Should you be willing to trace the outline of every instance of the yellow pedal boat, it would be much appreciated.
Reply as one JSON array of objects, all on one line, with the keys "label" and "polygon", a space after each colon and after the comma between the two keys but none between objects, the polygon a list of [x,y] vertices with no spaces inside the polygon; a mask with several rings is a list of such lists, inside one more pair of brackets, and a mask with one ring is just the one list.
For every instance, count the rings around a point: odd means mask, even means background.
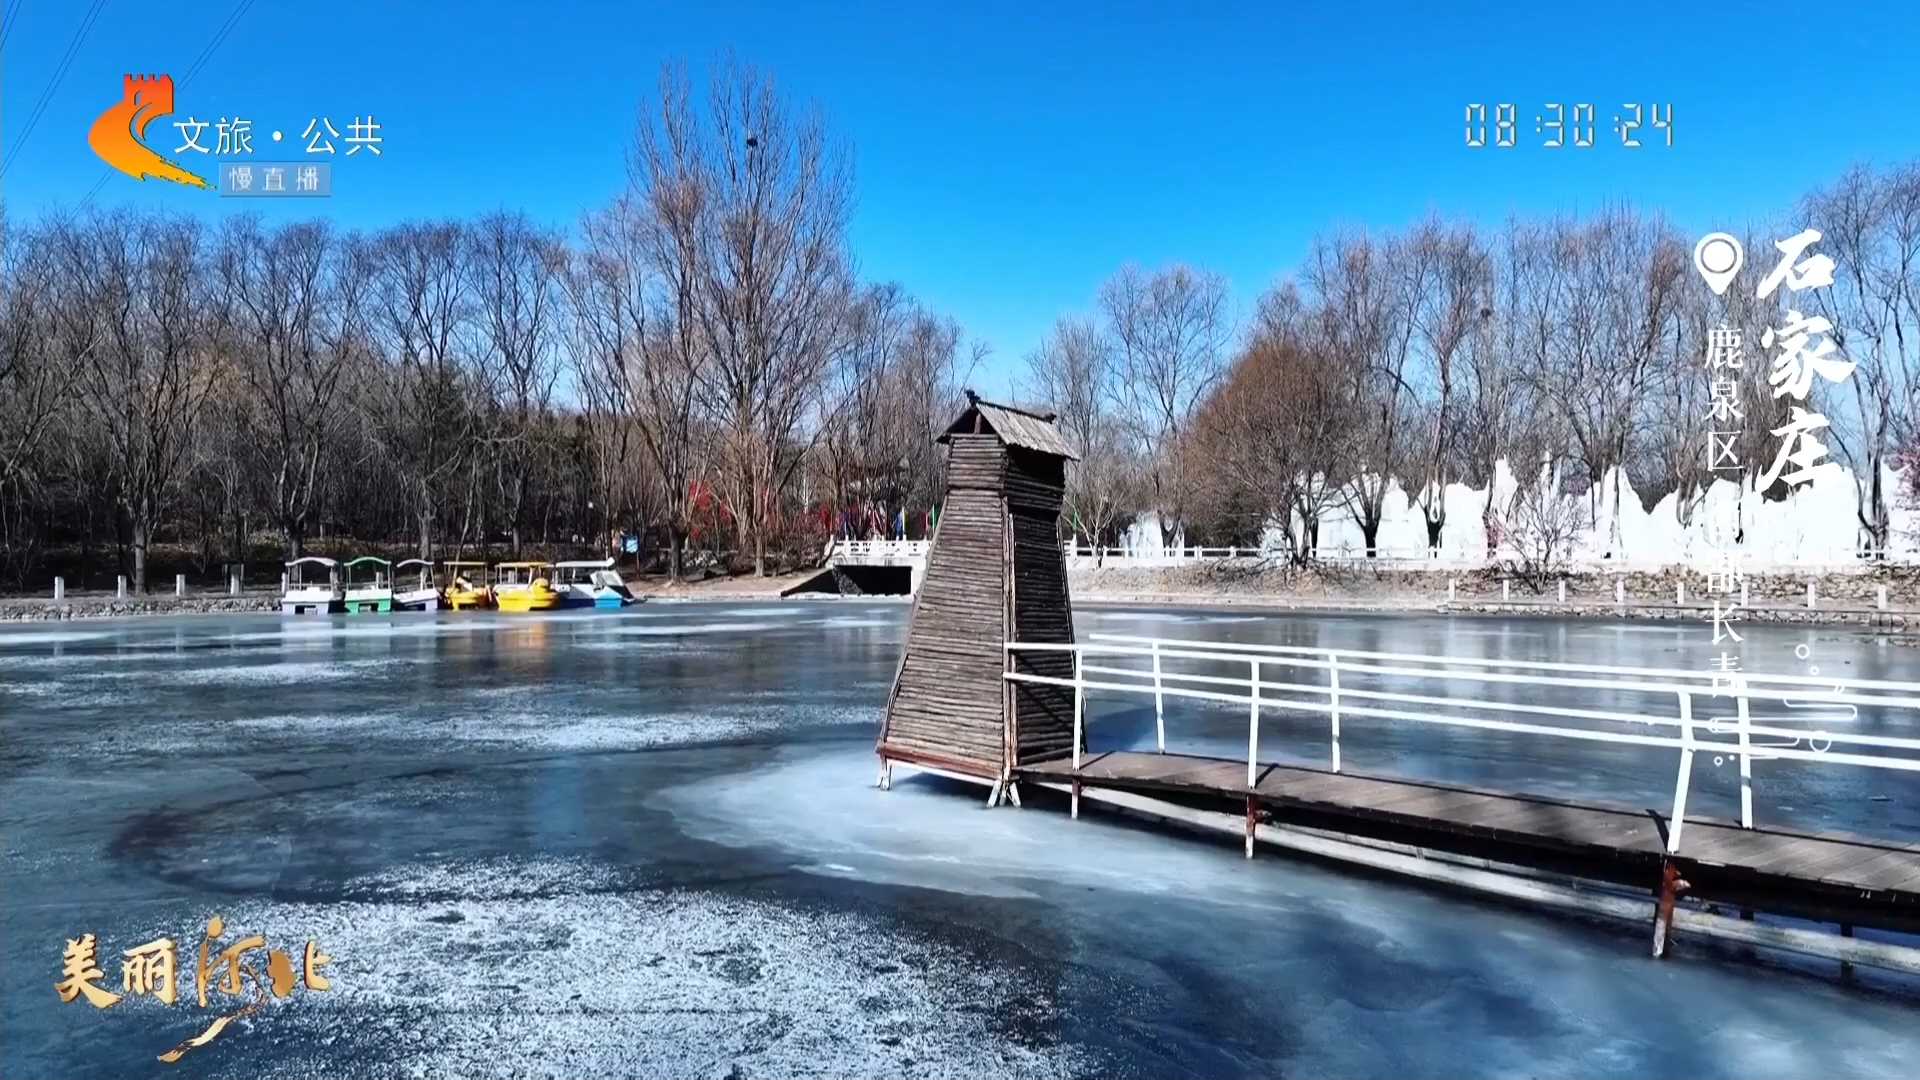
[{"label": "yellow pedal boat", "polygon": [[563,600],[562,594],[552,587],[552,564],[537,562],[496,563],[494,570],[493,598],[497,609],[504,612],[520,612],[554,610],[560,607]]},{"label": "yellow pedal boat", "polygon": [[445,578],[442,588],[442,595],[448,608],[458,610],[489,608],[493,605],[493,595],[486,582],[486,564],[482,562],[447,561],[441,564]]}]

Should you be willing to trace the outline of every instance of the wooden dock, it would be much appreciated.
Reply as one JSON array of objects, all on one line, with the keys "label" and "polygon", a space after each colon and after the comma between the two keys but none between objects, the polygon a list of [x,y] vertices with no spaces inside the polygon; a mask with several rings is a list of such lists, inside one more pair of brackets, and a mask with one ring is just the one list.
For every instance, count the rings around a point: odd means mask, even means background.
[{"label": "wooden dock", "polygon": [[[1920,948],[1851,937],[1856,926],[1920,934],[1920,845],[1758,826],[1755,762],[1920,775],[1920,741],[1855,724],[1859,716],[1920,715],[1920,683],[1450,655],[1118,635],[1077,641],[1058,526],[1070,449],[1049,415],[968,397],[968,407],[939,437],[948,446],[949,487],[875,745],[880,789],[887,789],[895,764],[988,785],[987,806],[1020,802],[1021,783],[1068,791],[1075,817],[1084,797],[1204,828],[1242,832],[1248,858],[1261,838],[1277,846],[1564,910],[1653,920],[1653,955],[1666,956],[1674,925],[1728,940],[1777,947],[1920,975]],[[1407,727],[1556,740],[1570,756],[1600,745],[1672,752],[1674,796],[1665,809],[1586,802],[1342,771],[1343,726],[1348,737]],[[1247,755],[1230,759],[1168,752],[1169,703],[1245,709]],[[1090,752],[1087,701],[1093,693],[1151,700],[1155,737],[1150,751]],[[1686,814],[1696,755],[1739,770],[1740,819],[1727,823]],[[1260,755],[1262,720],[1291,733],[1325,733],[1327,769],[1271,764]],[[1750,918],[1756,911],[1838,924],[1839,935]],[[1172,716],[1175,739],[1189,718]]]},{"label": "wooden dock", "polygon": [[1015,774],[1030,780],[1153,794],[1189,805],[1247,812],[1249,826],[1261,820],[1476,857],[1532,869],[1656,891],[1672,867],[1695,899],[1855,926],[1920,933],[1920,846],[1851,836],[1755,828],[1689,816],[1684,825],[1685,855],[1667,854],[1667,819],[1657,810],[1580,804],[1543,797],[1276,764],[1261,765],[1254,786],[1247,785],[1247,761],[1171,753],[1118,751],[1088,755],[1077,770],[1067,759],[1021,765]]}]

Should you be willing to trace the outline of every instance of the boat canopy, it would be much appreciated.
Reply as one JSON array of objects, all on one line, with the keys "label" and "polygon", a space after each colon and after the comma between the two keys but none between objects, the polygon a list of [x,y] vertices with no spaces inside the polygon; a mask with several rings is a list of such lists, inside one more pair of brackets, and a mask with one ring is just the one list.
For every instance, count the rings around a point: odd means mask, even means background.
[{"label": "boat canopy", "polygon": [[523,562],[505,562],[494,564],[495,569],[517,569],[546,568],[554,565],[549,563],[536,561],[525,561]]},{"label": "boat canopy", "polygon": [[317,564],[332,568],[341,565],[335,560],[330,558],[315,556],[308,556],[285,563],[289,568],[303,564]]},{"label": "boat canopy", "polygon": [[615,561],[612,557],[599,560],[571,560],[557,562],[551,565],[557,568],[567,569],[572,568],[581,568],[598,570],[613,568]]},{"label": "boat canopy", "polygon": [[488,564],[482,561],[445,560],[439,564],[446,568],[463,567],[484,567]]},{"label": "boat canopy", "polygon": [[404,560],[394,565],[396,569],[401,569],[411,566],[417,566],[429,568],[433,565],[429,560],[417,559],[412,559]]},{"label": "boat canopy", "polygon": [[377,556],[372,556],[361,556],[348,561],[345,565],[349,567],[357,566],[363,564],[371,563],[389,567],[393,565],[391,561]]}]

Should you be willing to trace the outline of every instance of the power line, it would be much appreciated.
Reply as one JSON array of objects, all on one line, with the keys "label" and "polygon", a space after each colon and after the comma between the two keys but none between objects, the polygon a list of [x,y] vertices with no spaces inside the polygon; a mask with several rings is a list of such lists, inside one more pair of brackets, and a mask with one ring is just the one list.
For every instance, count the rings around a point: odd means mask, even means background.
[{"label": "power line", "polygon": [[10,35],[14,24],[17,20],[20,9],[23,5],[24,0],[14,0],[5,13],[4,21],[0,21],[0,51],[4,50],[5,42]]},{"label": "power line", "polygon": [[[184,87],[202,68],[211,58],[240,19],[252,5],[255,0],[241,0],[221,25],[182,78],[175,83],[176,92]],[[98,193],[114,174],[115,170],[107,168],[81,201],[82,208],[90,205]]]},{"label": "power line", "polygon": [[218,30],[208,44],[197,57],[184,76],[179,81],[178,86],[183,86],[193,79],[217,50],[237,23],[251,6],[254,0],[241,0]]},{"label": "power line", "polygon": [[96,20],[106,0],[94,0],[57,66],[48,86],[41,95],[10,155],[0,165],[0,177],[4,176],[8,168],[17,160],[55,93],[63,81],[82,42]]}]

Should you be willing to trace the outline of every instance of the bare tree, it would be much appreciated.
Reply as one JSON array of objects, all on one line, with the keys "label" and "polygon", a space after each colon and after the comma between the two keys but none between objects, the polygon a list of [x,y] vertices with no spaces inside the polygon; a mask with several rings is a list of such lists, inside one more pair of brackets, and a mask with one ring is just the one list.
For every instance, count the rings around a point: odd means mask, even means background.
[{"label": "bare tree", "polygon": [[466,365],[472,314],[469,281],[462,260],[461,226],[450,223],[411,223],[386,232],[378,240],[376,310],[386,350],[393,364],[390,401],[376,411],[376,436],[390,441],[390,457],[400,469],[417,527],[419,558],[431,559],[436,516],[445,503],[457,497],[457,481],[471,454],[472,416],[468,399],[474,388]]},{"label": "bare tree", "polygon": [[1387,494],[1407,455],[1406,429],[1414,408],[1414,393],[1408,377],[1415,331],[1414,298],[1423,294],[1431,267],[1425,260],[1407,260],[1405,244],[1393,240],[1380,242],[1364,235],[1347,235],[1316,243],[1304,274],[1315,304],[1308,325],[1308,350],[1347,379],[1356,427],[1358,454],[1337,490],[1340,501],[1361,529],[1369,558],[1377,553],[1379,531],[1385,519]]},{"label": "bare tree", "polygon": [[492,434],[501,515],[515,553],[521,550],[529,481],[541,459],[555,450],[549,443],[555,432],[550,411],[559,369],[555,345],[566,253],[558,236],[536,227],[524,214],[498,213],[485,217],[463,233],[478,331],[478,358],[500,413]]},{"label": "bare tree", "polygon": [[892,437],[901,454],[902,469],[896,501],[926,507],[943,496],[946,456],[933,440],[963,405],[963,387],[989,355],[984,342],[967,341],[962,327],[950,318],[934,315],[916,305],[900,336],[887,397],[897,418]]},{"label": "bare tree", "polygon": [[1178,265],[1151,273],[1129,264],[1104,284],[1099,297],[1118,362],[1115,398],[1118,416],[1130,432],[1144,461],[1148,497],[1170,543],[1182,543],[1189,461],[1182,433],[1197,404],[1221,376],[1231,332],[1226,280],[1219,274]]},{"label": "bare tree", "polygon": [[1513,555],[1509,565],[1512,572],[1536,592],[1540,592],[1547,581],[1564,572],[1577,540],[1589,526],[1591,518],[1584,500],[1563,493],[1557,479],[1557,470],[1550,459],[1543,462],[1539,476],[1523,484],[1514,499],[1510,514],[1511,525],[1506,542]]},{"label": "bare tree", "polygon": [[1461,361],[1474,335],[1484,333],[1493,313],[1488,294],[1490,283],[1490,260],[1471,226],[1445,227],[1431,219],[1416,230],[1410,242],[1411,258],[1424,268],[1412,274],[1412,316],[1418,339],[1421,367],[1431,388],[1429,432],[1417,499],[1426,522],[1428,547],[1439,549],[1445,521],[1445,488],[1458,465],[1460,432],[1455,400],[1464,381]]},{"label": "bare tree", "polygon": [[1057,322],[1043,345],[1026,359],[1032,397],[1055,410],[1060,430],[1080,459],[1067,465],[1065,503],[1065,523],[1076,542],[1099,548],[1108,542],[1121,514],[1129,505],[1134,477],[1132,453],[1122,436],[1111,404],[1121,393],[1115,386],[1116,361],[1112,345],[1091,322],[1063,318]]},{"label": "bare tree", "polygon": [[[1782,307],[1777,296],[1763,302],[1749,289],[1734,288],[1717,297],[1702,290],[1687,290],[1679,300],[1671,330],[1671,375],[1648,384],[1648,421],[1629,451],[1629,469],[1642,487],[1660,495],[1671,493],[1677,522],[1687,526],[1716,478],[1737,484],[1742,500],[1749,494],[1748,476],[1758,476],[1766,467],[1776,438],[1769,433],[1787,422],[1789,402],[1773,397],[1759,349],[1764,329],[1778,323]],[[1738,366],[1715,367],[1708,352],[1714,331],[1723,327],[1738,335],[1742,353]],[[1734,431],[1732,461],[1723,461],[1709,441],[1711,432],[1723,438]],[[1758,251],[1765,241],[1755,234],[1745,238],[1746,251]]]},{"label": "bare tree", "polygon": [[1617,543],[1619,484],[1630,464],[1628,452],[1647,419],[1651,391],[1691,358],[1675,333],[1688,254],[1664,223],[1615,207],[1585,225],[1561,221],[1532,235],[1531,267],[1542,279],[1525,296],[1519,316],[1538,327],[1520,367],[1539,401],[1554,411],[1572,442],[1573,457],[1581,464],[1593,500],[1608,469],[1615,469],[1614,514],[1608,524],[1611,538]]},{"label": "bare tree", "polygon": [[587,233],[602,351],[610,363],[602,378],[624,384],[637,432],[655,472],[668,536],[670,576],[677,580],[683,572],[684,545],[693,528],[693,497],[700,446],[695,429],[700,392],[713,359],[708,317],[710,238],[718,223],[713,160],[683,75],[663,68],[656,111],[643,110],[628,162],[628,189],[608,211],[588,221]]},{"label": "bare tree", "polygon": [[[18,580],[25,575],[38,552],[42,531],[35,523],[44,519],[45,473],[57,455],[49,453],[43,441],[67,414],[73,357],[84,356],[93,343],[63,340],[63,323],[55,315],[61,296],[57,279],[58,267],[51,229],[19,230],[0,214],[0,312],[0,565]],[[82,332],[93,332],[93,323],[82,323]]]},{"label": "bare tree", "polygon": [[[236,360],[233,373],[246,388],[248,408],[233,410],[245,425],[237,434],[266,477],[271,519],[284,535],[287,560],[299,558],[318,495],[321,465],[333,426],[338,422],[337,392],[347,367],[336,345],[347,331],[341,324],[354,302],[363,274],[322,223],[298,224],[267,232],[254,217],[233,218],[220,237],[216,261],[225,302],[220,313],[226,340]],[[240,478],[223,474],[229,487]]]},{"label": "bare tree", "polygon": [[[0,213],[0,279],[7,283],[0,291],[0,421],[0,485],[15,479],[28,463],[29,452],[49,423],[59,417],[57,406],[68,389],[69,370],[62,358],[85,355],[95,342],[91,338],[74,343],[56,340],[61,329],[54,312],[59,299],[52,239],[43,231],[25,232],[13,227]],[[83,332],[95,331],[95,323],[80,323]]]},{"label": "bare tree", "polygon": [[186,469],[201,405],[211,385],[204,362],[211,347],[209,301],[198,286],[202,268],[200,227],[190,221],[160,218],[137,220],[118,215],[93,217],[61,231],[67,303],[61,305],[68,344],[91,343],[70,359],[75,367],[79,400],[93,421],[111,458],[118,504],[129,528],[134,588],[145,591],[148,550],[157,524]]},{"label": "bare tree", "polygon": [[1920,164],[1908,164],[1880,175],[1861,165],[1849,170],[1834,186],[1808,195],[1801,207],[1809,225],[1823,233],[1818,250],[1833,258],[1838,268],[1833,286],[1798,294],[1834,326],[1832,337],[1841,354],[1858,365],[1851,379],[1838,388],[1818,387],[1825,407],[1831,414],[1842,457],[1851,465],[1858,488],[1858,520],[1869,546],[1883,552],[1888,542],[1891,518],[1882,472],[1902,445],[1912,441],[1916,414],[1920,407],[1920,241]]},{"label": "bare tree", "polygon": [[753,550],[755,574],[767,573],[767,539],[779,513],[778,493],[804,459],[807,437],[801,426],[811,415],[838,347],[850,288],[844,232],[852,190],[847,156],[832,145],[817,114],[795,119],[780,101],[768,76],[732,63],[713,79],[708,125],[682,142],[667,141],[669,172],[696,171],[711,181],[709,216],[700,232],[701,301],[697,308],[709,356],[698,372],[704,399],[725,433],[721,446],[741,548]]},{"label": "bare tree", "polygon": [[[888,284],[863,289],[848,314],[846,346],[831,376],[837,384],[833,395],[845,404],[818,441],[818,454],[834,517],[833,533],[859,539],[864,525],[879,520],[888,501],[902,493],[905,462],[900,433],[913,425],[901,412],[894,392],[900,380],[897,364],[906,325],[912,314],[911,303],[898,285]],[[845,520],[851,514],[858,522]]]}]

